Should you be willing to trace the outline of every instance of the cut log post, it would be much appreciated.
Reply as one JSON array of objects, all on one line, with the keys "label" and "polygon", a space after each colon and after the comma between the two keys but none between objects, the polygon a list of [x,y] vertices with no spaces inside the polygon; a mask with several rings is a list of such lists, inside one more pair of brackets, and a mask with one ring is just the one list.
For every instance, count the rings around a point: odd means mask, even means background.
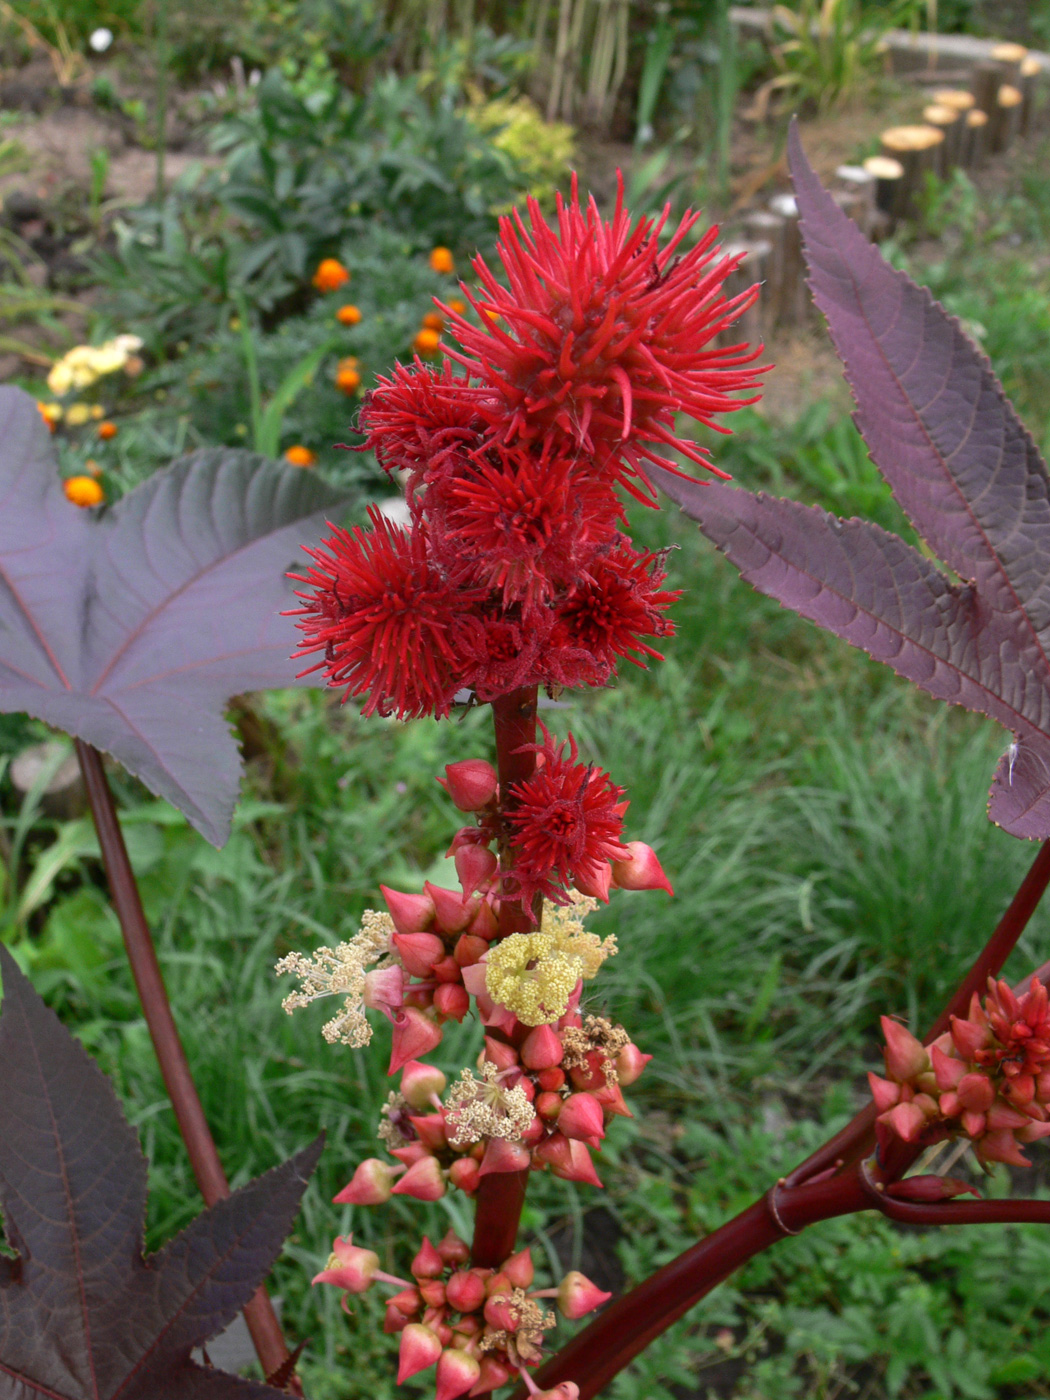
[{"label": "cut log post", "polygon": [[1003,85],[1003,77],[1000,65],[989,59],[976,64],[973,71],[972,88],[976,109],[985,112],[990,118],[995,110],[999,88]]},{"label": "cut log post", "polygon": [[768,331],[778,323],[783,273],[784,219],[768,210],[758,210],[745,216],[744,225],[745,240],[755,244],[765,244],[768,248],[764,265],[765,285],[760,299],[762,324]]},{"label": "cut log post", "polygon": [[892,213],[896,218],[916,218],[919,211],[919,198],[924,191],[927,172],[936,172],[940,151],[945,139],[943,130],[927,125],[916,125],[892,128],[882,133],[881,139],[882,155],[898,161],[904,169],[898,185],[898,198]]},{"label": "cut log post", "polygon": [[1045,103],[1046,94],[1044,70],[1039,60],[1031,55],[1022,62],[1020,74],[1020,86],[1023,96],[1021,119],[1021,133],[1026,136],[1039,125],[1043,114],[1040,109]]},{"label": "cut log post", "polygon": [[804,281],[804,265],[797,199],[791,193],[773,196],[769,204],[770,211],[783,220],[783,228],[780,255],[781,262],[780,295],[777,311],[778,323],[784,325],[797,325],[806,319],[811,304]]},{"label": "cut log post", "polygon": [[885,156],[871,156],[863,162],[864,169],[873,177],[875,185],[875,198],[876,210],[889,222],[888,227],[892,227],[894,211],[899,201],[899,187],[904,175],[904,166],[898,159]]},{"label": "cut log post", "polygon": [[960,113],[961,118],[965,118],[965,113],[974,108],[975,100],[973,93],[967,89],[959,88],[944,88],[935,90],[932,94],[932,101],[935,105],[952,108]]},{"label": "cut log post", "polygon": [[1023,103],[1023,93],[1019,88],[1010,84],[1003,84],[998,90],[996,110],[990,121],[990,149],[996,154],[1006,152],[1020,133]]},{"label": "cut log post", "polygon": [[1000,81],[1015,86],[1020,86],[1021,68],[1030,51],[1023,45],[1012,42],[1005,42],[994,45],[990,53],[990,61],[998,65],[1001,76]]},{"label": "cut log post", "polygon": [[966,127],[963,144],[962,163],[965,168],[972,170],[980,168],[986,160],[988,151],[988,136],[989,118],[985,112],[975,107],[972,111],[968,112],[965,119]]},{"label": "cut log post", "polygon": [[946,177],[958,163],[962,140],[963,127],[959,109],[949,106],[935,103],[923,108],[923,120],[925,124],[936,128],[944,133],[944,140],[936,152],[935,172],[942,178]]},{"label": "cut log post", "polygon": [[722,347],[743,342],[754,343],[761,339],[763,328],[763,315],[772,251],[772,245],[765,239],[729,242],[722,248],[725,255],[742,257],[739,265],[725,280],[724,289],[727,299],[731,299],[758,283],[763,285],[758,300],[728,328],[718,335],[717,344]]},{"label": "cut log post", "polygon": [[872,237],[872,226],[876,210],[876,177],[861,165],[842,165],[835,171],[835,178],[841,187],[834,195],[840,206],[857,224],[867,237]]},{"label": "cut log post", "polygon": [[39,794],[40,809],[47,815],[58,820],[67,820],[83,815],[87,808],[87,797],[76,754],[60,741],[49,740],[31,746],[17,755],[11,765],[11,778],[14,789],[24,797],[29,793],[48,768],[58,765]]}]

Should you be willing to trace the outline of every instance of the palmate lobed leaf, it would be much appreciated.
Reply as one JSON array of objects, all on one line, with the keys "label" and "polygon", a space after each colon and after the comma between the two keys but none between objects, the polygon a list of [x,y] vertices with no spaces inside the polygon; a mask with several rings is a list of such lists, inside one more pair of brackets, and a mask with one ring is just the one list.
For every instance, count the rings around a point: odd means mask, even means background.
[{"label": "palmate lobed leaf", "polygon": [[318,540],[326,515],[342,506],[342,498],[311,474],[237,450],[207,449],[180,460],[101,512],[81,510],[66,499],[41,417],[28,394],[0,387],[0,710],[28,712],[112,754],[152,790],[175,804],[213,844],[225,841],[240,782],[241,762],[222,712],[229,697],[243,691],[295,685],[297,632],[291,619],[280,615],[293,601],[285,573],[302,544]]},{"label": "palmate lobed leaf", "polygon": [[266,1274],[294,1220],[302,1193],[321,1150],[321,1140],[201,1214],[156,1255],[142,1259],[147,1166],[108,1081],[33,990],[8,952],[0,945],[3,1000],[0,1012],[0,1208],[16,1261],[0,1258],[0,1400],[56,1400],[276,1400],[279,1390],[195,1365],[189,1353],[227,1326]]},{"label": "palmate lobed leaf", "polygon": [[1009,403],[987,359],[929,293],[889,266],[823,189],[806,160],[794,126],[788,148],[813,295],[825,316],[856,401],[855,419],[876,463],[918,532],[961,585],[904,542],[865,521],[840,521],[826,512],[720,485],[694,485],[654,468],[653,477],[756,587],[892,667],[934,695],[994,717],[1016,735],[993,778],[988,815],[1014,835],[1043,839],[1050,835],[1050,479],[1036,446]]}]

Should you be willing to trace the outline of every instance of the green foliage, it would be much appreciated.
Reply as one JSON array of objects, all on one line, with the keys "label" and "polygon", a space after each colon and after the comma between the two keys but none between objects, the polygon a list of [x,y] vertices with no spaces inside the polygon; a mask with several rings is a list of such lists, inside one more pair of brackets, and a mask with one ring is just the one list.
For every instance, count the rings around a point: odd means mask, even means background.
[{"label": "green foliage", "polygon": [[544,121],[535,105],[525,97],[497,98],[470,108],[470,117],[480,131],[489,136],[494,147],[508,155],[527,184],[526,192],[547,208],[553,207],[555,191],[564,187],[574,162],[574,133],[572,127],[564,123]]},{"label": "green foliage", "polygon": [[900,0],[865,11],[859,0],[796,0],[796,4],[776,4],[772,12],[775,40],[772,52],[779,74],[764,85],[762,92],[766,98],[776,92],[787,92],[792,107],[815,108],[823,114],[842,101],[858,97],[868,88],[880,65],[882,36],[913,8],[909,0]]}]

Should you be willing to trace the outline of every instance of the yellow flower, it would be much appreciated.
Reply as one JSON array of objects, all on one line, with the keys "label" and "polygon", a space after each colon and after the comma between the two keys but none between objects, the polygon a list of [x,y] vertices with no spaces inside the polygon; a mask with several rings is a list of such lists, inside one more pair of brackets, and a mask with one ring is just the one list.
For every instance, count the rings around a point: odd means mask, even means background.
[{"label": "yellow flower", "polygon": [[68,425],[72,427],[82,426],[90,420],[91,414],[90,406],[83,403],[74,403],[67,408],[65,417]]},{"label": "yellow flower", "polygon": [[69,477],[63,484],[64,493],[69,501],[78,507],[92,507],[101,504],[105,498],[105,494],[100,483],[90,476],[84,475]]},{"label": "yellow flower", "polygon": [[37,400],[37,408],[52,434],[57,424],[62,419],[63,411],[61,404],[47,403]]}]

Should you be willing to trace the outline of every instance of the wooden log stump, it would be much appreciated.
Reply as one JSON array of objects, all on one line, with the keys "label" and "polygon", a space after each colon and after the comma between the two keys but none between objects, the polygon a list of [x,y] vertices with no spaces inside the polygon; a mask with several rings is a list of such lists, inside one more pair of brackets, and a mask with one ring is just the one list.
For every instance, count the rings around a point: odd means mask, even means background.
[{"label": "wooden log stump", "polygon": [[897,201],[891,212],[895,218],[916,218],[919,211],[919,199],[924,191],[927,172],[935,172],[945,138],[943,130],[927,125],[894,127],[882,133],[880,140],[883,155],[899,162],[903,168],[903,174],[897,186]]},{"label": "wooden log stump", "polygon": [[1029,56],[1022,62],[1020,76],[1020,86],[1023,96],[1021,119],[1021,135],[1027,135],[1038,127],[1043,115],[1041,108],[1045,107],[1046,97],[1046,76],[1039,59]]},{"label": "wooden log stump", "polygon": [[780,295],[777,309],[778,325],[795,325],[804,321],[808,315],[811,303],[804,282],[804,266],[798,205],[793,194],[782,194],[773,197],[769,204],[770,211],[783,221],[780,250]]},{"label": "wooden log stump", "polygon": [[934,91],[931,95],[933,103],[939,106],[950,107],[959,112],[961,118],[965,119],[965,113],[974,108],[975,100],[973,93],[967,89],[959,88],[941,88]]},{"label": "wooden log stump", "polygon": [[984,164],[988,153],[988,137],[989,117],[983,110],[976,108],[967,113],[961,164],[967,169],[976,170]]},{"label": "wooden log stump", "polygon": [[976,109],[985,112],[990,118],[995,110],[998,92],[1003,83],[1002,71],[999,65],[991,60],[985,60],[975,65],[972,78],[972,89]]},{"label": "wooden log stump", "polygon": [[1023,103],[1023,93],[1019,88],[1010,84],[1002,84],[998,91],[996,109],[990,120],[990,148],[993,153],[999,154],[1005,152],[1020,134]]},{"label": "wooden log stump", "polygon": [[1004,42],[995,45],[990,51],[990,61],[998,65],[1001,76],[1001,82],[1019,87],[1022,66],[1029,52],[1025,46],[1015,42]]},{"label": "wooden log stump", "polygon": [[899,160],[885,156],[871,156],[863,162],[864,169],[873,177],[875,188],[874,194],[877,213],[881,214],[891,228],[894,217],[893,212],[899,201],[899,187],[904,175],[904,166]]},{"label": "wooden log stump", "polygon": [[[724,288],[726,298],[730,299],[746,291],[756,283],[768,285],[768,280],[772,254],[772,246],[767,239],[732,241],[723,246],[724,255],[741,257],[740,265],[725,279]],[[766,293],[764,285],[758,299],[728,328],[717,336],[717,345],[723,347],[744,342],[755,343],[762,338]]]},{"label": "wooden log stump", "polygon": [[942,178],[946,177],[959,162],[959,156],[962,142],[963,126],[960,111],[955,107],[934,103],[925,107],[923,111],[923,122],[943,132],[944,140],[935,153],[935,173]]},{"label": "wooden log stump", "polygon": [[835,171],[835,178],[841,188],[835,192],[835,197],[840,206],[857,224],[866,237],[872,237],[872,226],[876,210],[876,177],[861,165],[842,165]]},{"label": "wooden log stump", "polygon": [[781,292],[783,266],[782,247],[784,239],[783,219],[767,209],[750,212],[744,219],[744,241],[758,245],[766,245],[768,249],[763,263],[764,287],[760,300],[762,325],[768,330],[773,328],[777,323]]},{"label": "wooden log stump", "polygon": [[87,798],[76,754],[62,741],[48,740],[25,749],[15,757],[11,765],[11,780],[16,791],[24,797],[30,792],[46,770],[57,762],[58,766],[40,794],[40,807],[45,814],[59,820],[67,820],[83,815],[87,808]]}]

